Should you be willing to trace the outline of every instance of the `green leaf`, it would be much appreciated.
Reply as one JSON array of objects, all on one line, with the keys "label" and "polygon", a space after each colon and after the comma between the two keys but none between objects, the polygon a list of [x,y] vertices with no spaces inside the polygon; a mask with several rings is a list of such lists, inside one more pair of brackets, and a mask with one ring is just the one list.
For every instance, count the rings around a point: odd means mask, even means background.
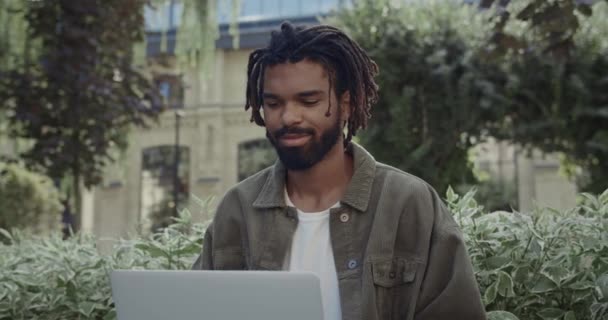
[{"label": "green leaf", "polygon": [[117,318],[116,311],[114,310],[112,310],[106,314],[103,319],[104,320],[116,320]]},{"label": "green leaf", "polygon": [[484,294],[484,301],[486,306],[487,306],[493,303],[496,298],[498,290],[497,287],[497,282],[495,282],[487,288]]},{"label": "green leaf", "polygon": [[586,290],[594,288],[595,286],[592,282],[588,281],[579,281],[575,282],[566,286],[566,288],[574,290]]},{"label": "green leaf", "polygon": [[7,230],[0,228],[0,234],[4,236],[6,238],[12,242],[13,241],[13,237],[12,236]]},{"label": "green leaf", "polygon": [[175,252],[175,255],[191,255],[198,254],[202,251],[202,246],[197,243],[192,243],[188,245],[183,247]]},{"label": "green leaf", "polygon": [[543,249],[542,248],[542,244],[538,239],[534,238],[531,242],[529,251],[536,254],[536,255],[540,255]]},{"label": "green leaf", "polygon": [[89,317],[95,308],[99,306],[98,304],[86,301],[78,304],[78,308],[80,313],[87,317]]},{"label": "green leaf", "polygon": [[77,290],[75,285],[73,281],[72,280],[68,280],[66,284],[66,294],[68,298],[72,301],[77,301]]},{"label": "green leaf", "polygon": [[498,269],[503,267],[509,264],[512,260],[510,258],[502,256],[494,256],[487,259],[486,260],[486,265],[490,268],[494,269]]},{"label": "green leaf", "polygon": [[498,274],[497,287],[498,294],[499,294],[504,297],[511,297],[515,296],[514,290],[513,289],[513,285],[514,287],[513,281],[510,275],[502,271],[501,270]]},{"label": "green leaf", "polygon": [[557,286],[554,281],[547,277],[547,276],[540,274],[540,278],[530,290],[530,292],[535,293],[543,293],[551,291],[556,289],[558,287]]},{"label": "green leaf", "polygon": [[600,292],[601,292],[603,299],[608,298],[608,274],[605,274],[601,276],[596,280],[596,284],[598,287]]},{"label": "green leaf", "polygon": [[538,312],[537,311],[537,315],[543,319],[549,320],[552,319],[557,319],[563,316],[565,312],[565,311],[560,309],[554,308],[545,308]]},{"label": "green leaf", "polygon": [[530,266],[526,265],[524,265],[514,270],[514,275],[513,280],[517,283],[525,283],[526,280],[527,282],[529,275],[530,277],[531,270]]},{"label": "green leaf", "polygon": [[550,267],[546,269],[541,273],[551,279],[555,284],[560,285],[563,279],[564,279],[569,275],[569,271],[566,269],[562,267]]},{"label": "green leaf", "polygon": [[600,203],[604,205],[608,205],[608,189],[606,189],[599,197],[599,199]]},{"label": "green leaf", "polygon": [[590,301],[592,297],[593,293],[592,291],[588,290],[577,290],[579,291],[575,291],[572,293],[572,297],[571,299],[572,303],[577,303],[583,301]]},{"label": "green leaf", "polygon": [[565,314],[564,319],[565,320],[576,320],[576,317],[574,312],[573,311],[569,311]]},{"label": "green leaf", "polygon": [[487,313],[487,316],[488,320],[518,320],[520,319],[513,314],[509,312],[505,311],[492,311]]},{"label": "green leaf", "polygon": [[168,257],[168,254],[163,250],[157,246],[152,243],[148,244],[141,243],[134,246],[137,248],[145,252],[151,256],[152,257]]},{"label": "green leaf", "polygon": [[446,193],[447,199],[448,202],[453,203],[458,200],[458,196],[456,194],[453,190],[451,186],[449,186]]}]

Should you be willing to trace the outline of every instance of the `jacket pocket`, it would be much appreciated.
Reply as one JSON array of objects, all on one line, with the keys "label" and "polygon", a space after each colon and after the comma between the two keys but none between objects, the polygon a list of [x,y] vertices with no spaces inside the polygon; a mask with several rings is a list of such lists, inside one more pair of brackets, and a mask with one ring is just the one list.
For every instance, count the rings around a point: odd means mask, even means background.
[{"label": "jacket pocket", "polygon": [[379,259],[372,262],[372,275],[374,283],[376,296],[376,305],[378,314],[383,320],[400,319],[407,313],[407,307],[412,297],[413,292],[412,285],[416,275],[417,263],[401,257],[393,257],[395,258]]},{"label": "jacket pocket", "polygon": [[403,258],[395,258],[391,259],[377,261],[372,263],[373,277],[375,285],[390,288],[399,285],[412,282],[414,280],[416,272],[416,264],[408,261]]}]

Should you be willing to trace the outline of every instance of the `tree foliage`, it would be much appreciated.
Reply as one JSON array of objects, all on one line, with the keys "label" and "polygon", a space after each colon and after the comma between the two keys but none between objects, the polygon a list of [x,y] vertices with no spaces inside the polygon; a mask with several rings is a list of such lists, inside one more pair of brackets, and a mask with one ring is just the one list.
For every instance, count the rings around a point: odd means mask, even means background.
[{"label": "tree foliage", "polygon": [[387,0],[372,0],[359,2],[353,9],[339,15],[334,23],[340,25],[368,51],[379,65],[380,100],[373,110],[369,129],[362,132],[361,141],[380,160],[422,177],[440,190],[472,179],[467,152],[470,147],[491,136],[531,149],[563,153],[569,173],[576,174],[581,189],[597,192],[605,189],[608,178],[608,81],[605,75],[608,58],[608,5],[604,2],[593,5],[569,0],[547,1],[526,0],[518,1],[503,1],[487,10],[455,2],[436,1],[416,2],[399,5]]},{"label": "tree foliage", "polygon": [[38,232],[54,230],[58,230],[60,226],[60,213],[63,208],[59,198],[59,193],[49,178],[39,174],[28,171],[21,165],[14,163],[6,163],[0,161],[0,228],[9,230],[13,228],[28,229]]},{"label": "tree foliage", "polygon": [[160,96],[151,81],[132,64],[134,43],[143,40],[143,0],[96,0],[78,1],[62,0],[27,2],[23,12],[27,24],[26,33],[27,41],[40,43],[39,50],[31,60],[21,59],[9,69],[2,70],[4,79],[0,93],[3,108],[8,111],[13,137],[26,139],[32,142],[32,147],[21,155],[30,166],[44,168],[51,178],[58,180],[66,176],[73,176],[76,196],[76,209],[80,209],[78,192],[82,183],[89,188],[100,182],[103,166],[112,160],[112,150],[126,146],[126,132],[130,125],[144,126],[160,112]]},{"label": "tree foliage", "polygon": [[583,168],[582,172],[572,170],[583,190],[599,192],[606,188],[608,179],[608,121],[608,79],[605,74],[608,69],[608,22],[608,4],[602,2],[593,6],[573,1],[555,1],[550,5],[541,1],[528,1],[524,7],[516,1],[504,8],[503,15],[513,12],[516,18],[507,20],[501,24],[506,36],[514,40],[497,46],[501,54],[495,61],[501,64],[502,80],[497,82],[502,99],[492,102],[503,112],[499,115],[505,120],[490,132],[495,137],[512,141],[528,148],[536,148],[546,152],[559,152],[564,154],[568,168]]},{"label": "tree foliage", "polygon": [[352,10],[339,14],[337,23],[342,27],[361,45],[365,48],[380,67],[380,73],[377,79],[380,87],[380,99],[372,110],[372,118],[367,129],[361,133],[361,141],[378,160],[392,165],[421,177],[443,193],[449,185],[472,181],[473,177],[468,157],[468,150],[482,133],[483,125],[492,115],[491,106],[485,96],[492,93],[492,83],[484,78],[479,69],[488,67],[477,62],[473,54],[483,40],[484,15],[479,13],[472,7],[466,7],[456,3],[413,3],[399,7],[392,6],[387,0],[362,2]]}]

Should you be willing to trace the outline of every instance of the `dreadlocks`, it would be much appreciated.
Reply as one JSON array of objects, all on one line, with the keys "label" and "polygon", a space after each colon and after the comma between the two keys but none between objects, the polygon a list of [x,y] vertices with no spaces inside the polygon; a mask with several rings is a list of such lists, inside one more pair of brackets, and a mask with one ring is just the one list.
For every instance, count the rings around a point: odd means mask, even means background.
[{"label": "dreadlocks", "polygon": [[[378,74],[378,67],[358,44],[337,28],[325,25],[321,25],[308,28],[294,27],[290,22],[283,22],[280,31],[272,31],[269,45],[265,48],[256,50],[250,54],[247,72],[248,79],[247,84],[245,110],[251,109],[252,114],[251,121],[261,126],[266,125],[259,111],[263,104],[263,80],[266,67],[284,63],[296,63],[306,58],[321,64],[329,74],[330,93],[333,87],[337,100],[347,91],[350,95],[350,102],[351,112],[348,122],[348,129],[344,144],[348,143],[359,129],[365,128],[368,120],[371,116],[371,108],[378,98],[378,87],[373,78]],[[326,116],[330,116],[331,100]]]}]

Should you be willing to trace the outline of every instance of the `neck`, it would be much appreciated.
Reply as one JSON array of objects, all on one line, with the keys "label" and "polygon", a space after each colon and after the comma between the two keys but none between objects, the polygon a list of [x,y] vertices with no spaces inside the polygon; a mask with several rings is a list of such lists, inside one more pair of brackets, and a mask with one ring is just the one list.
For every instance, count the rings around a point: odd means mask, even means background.
[{"label": "neck", "polygon": [[324,210],[330,207],[340,200],[345,192],[353,174],[353,158],[345,152],[343,141],[340,140],[328,153],[324,159],[309,169],[302,171],[295,171],[287,170],[287,176],[286,187],[291,200],[300,210],[313,212]]}]

